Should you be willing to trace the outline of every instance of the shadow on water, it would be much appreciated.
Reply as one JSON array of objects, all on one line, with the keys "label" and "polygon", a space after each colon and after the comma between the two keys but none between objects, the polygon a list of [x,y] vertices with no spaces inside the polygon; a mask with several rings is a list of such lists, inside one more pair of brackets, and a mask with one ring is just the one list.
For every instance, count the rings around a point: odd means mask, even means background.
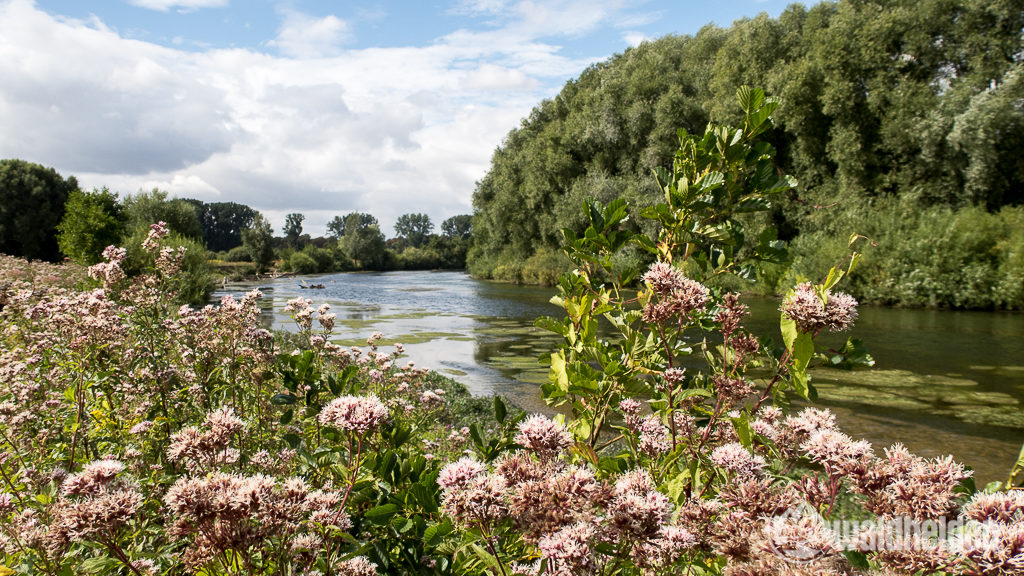
[{"label": "shadow on water", "polygon": [[[817,404],[832,408],[846,433],[871,440],[878,450],[900,440],[918,454],[931,457],[952,453],[960,460],[975,467],[979,484],[1005,477],[1024,439],[1024,317],[1018,314],[900,309],[861,307],[859,320],[851,335],[863,340],[876,360],[875,369],[858,371],[815,369],[811,375],[820,395]],[[404,343],[409,359],[461,381],[475,394],[502,393],[529,411],[548,411],[539,394],[539,384],[547,380],[547,370],[537,359],[554,351],[558,338],[533,326],[536,316],[558,315],[559,309],[548,302],[554,289],[477,281],[459,272],[339,273],[305,278],[309,284],[325,284],[322,290],[300,289],[298,278],[277,279],[260,285],[264,293],[265,323],[276,328],[293,329],[292,321],[281,311],[288,300],[299,296],[313,300],[315,306],[327,301],[338,318],[333,340],[338,344],[364,346],[367,336],[378,330],[385,335],[385,344]],[[758,334],[778,335],[778,303],[767,298],[745,298],[753,313],[747,325]],[[228,285],[215,299],[226,293],[240,294],[255,287],[251,284]],[[829,336],[820,341],[826,346],[841,347],[844,337]]]}]

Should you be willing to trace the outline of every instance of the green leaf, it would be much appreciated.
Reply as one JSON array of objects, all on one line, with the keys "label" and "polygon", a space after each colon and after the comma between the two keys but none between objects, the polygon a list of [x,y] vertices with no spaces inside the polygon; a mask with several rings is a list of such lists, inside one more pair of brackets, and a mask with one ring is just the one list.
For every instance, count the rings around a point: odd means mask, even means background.
[{"label": "green leaf", "polygon": [[453,532],[454,528],[452,524],[447,520],[441,522],[443,523],[428,526],[424,532],[423,539],[428,546],[435,547],[443,541],[444,537]]},{"label": "green leaf", "polygon": [[275,405],[292,405],[297,403],[298,399],[295,395],[279,393],[274,395],[271,399],[271,403]]},{"label": "green leaf", "polygon": [[478,545],[474,543],[469,545],[469,547],[473,552],[483,563],[489,567],[494,574],[502,572],[501,567],[498,560],[488,552]]},{"label": "green leaf", "polygon": [[382,524],[391,518],[400,508],[394,503],[388,503],[369,509],[364,515],[365,518],[375,523]]},{"label": "green leaf", "polygon": [[795,320],[783,315],[780,319],[780,328],[784,344],[787,350],[792,352],[793,348],[793,345],[797,338],[799,333],[797,329]]},{"label": "green leaf", "polygon": [[551,354],[551,367],[549,375],[550,380],[563,395],[568,393],[569,389],[569,380],[566,368],[565,351],[561,351]]},{"label": "green leaf", "polygon": [[824,290],[829,290],[837,284],[842,278],[845,274],[845,272],[841,270],[838,270],[834,267],[830,269],[830,270],[823,285]]},{"label": "green leaf", "polygon": [[800,333],[796,339],[793,346],[792,353],[793,360],[790,368],[790,372],[797,392],[802,398],[809,400],[811,396],[808,380],[807,373],[808,366],[814,352],[814,344],[811,335],[806,333]]},{"label": "green leaf", "polygon": [[505,405],[500,396],[495,395],[494,398],[494,412],[495,418],[498,423],[503,423],[507,415],[507,410]]},{"label": "green leaf", "polygon": [[753,433],[750,426],[748,413],[744,411],[740,417],[731,419],[740,442],[746,448],[751,449]]},{"label": "green leaf", "polygon": [[292,449],[296,449],[300,446],[302,442],[302,438],[297,435],[293,434],[285,434],[282,438]]},{"label": "green leaf", "polygon": [[479,448],[483,448],[485,444],[483,437],[481,433],[480,428],[478,423],[474,422],[469,427],[470,435],[475,444]]},{"label": "green leaf", "polygon": [[294,409],[287,409],[281,416],[279,420],[280,424],[285,425],[290,424],[293,418],[294,414]]}]

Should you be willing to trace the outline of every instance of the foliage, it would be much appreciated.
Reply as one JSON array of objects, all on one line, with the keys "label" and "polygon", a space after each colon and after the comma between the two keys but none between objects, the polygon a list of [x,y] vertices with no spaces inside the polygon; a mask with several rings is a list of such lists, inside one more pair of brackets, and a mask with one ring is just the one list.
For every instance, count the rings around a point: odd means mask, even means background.
[{"label": "foliage", "polygon": [[340,239],[345,233],[345,218],[338,216],[334,216],[331,221],[329,221],[326,227],[329,234],[336,239]]},{"label": "foliage", "polygon": [[[302,345],[298,350],[259,326],[258,292],[200,309],[178,308],[167,295],[181,264],[166,228],[153,227],[142,250],[158,258],[156,267],[140,277],[124,276],[125,250],[107,250],[107,261],[89,269],[105,290],[77,292],[68,288],[82,279],[78,268],[47,266],[9,259],[0,262],[11,283],[0,286],[4,370],[32,356],[37,369],[3,380],[0,487],[0,572],[47,574],[297,574],[452,573],[451,561],[430,542],[451,528],[438,515],[436,476],[441,463],[473,445],[470,430],[495,429],[490,400],[471,399],[460,385],[400,362],[401,344],[385,353],[376,334],[362,351],[330,345],[334,315],[301,299],[289,302]],[[516,417],[503,407],[502,418]]]},{"label": "foliage", "polygon": [[[474,246],[467,265],[474,275],[508,279],[533,253],[558,249],[562,227],[581,234],[587,225],[576,209],[586,196],[605,203],[620,197],[641,211],[657,202],[660,194],[648,176],[673,155],[677,127],[699,133],[710,119],[735,124],[741,120],[731,105],[731,96],[743,81],[760,84],[787,103],[777,114],[778,128],[767,139],[777,148],[779,168],[802,182],[802,189],[780,197],[770,212],[745,219],[746,231],[756,237],[763,229],[775,229],[780,239],[789,241],[804,234],[841,238],[851,216],[861,216],[865,207],[894,224],[926,210],[945,206],[954,211],[975,207],[993,212],[1024,201],[1024,146],[1021,63],[1024,11],[999,0],[865,0],[844,0],[805,7],[794,4],[775,19],[765,15],[738,21],[727,29],[708,25],[691,37],[670,36],[640,45],[592,66],[566,85],[555,98],[541,102],[495,152],[488,172],[474,190]],[[849,288],[859,297],[874,299],[885,286],[856,283]],[[814,257],[811,239],[794,243],[796,260]],[[862,264],[865,277],[883,276],[886,270],[870,258]],[[971,306],[989,306],[966,292],[947,299]],[[920,298],[892,295],[900,305],[920,305]],[[881,211],[883,206],[898,206],[901,211],[893,220]],[[947,282],[941,275],[920,279],[928,285]],[[655,222],[636,222],[652,235]],[[926,223],[912,234],[924,238]],[[999,306],[1023,307],[1022,300]]]},{"label": "foliage", "polygon": [[383,269],[386,258],[386,250],[384,236],[380,230],[376,218],[369,214],[353,212],[345,216],[345,233],[339,243],[343,253],[360,268],[374,270]]},{"label": "foliage", "polygon": [[302,223],[306,217],[299,213],[289,213],[286,217],[286,221],[283,230],[284,235],[288,242],[293,247],[298,247],[299,238],[302,234]]},{"label": "foliage", "polygon": [[441,225],[442,234],[447,237],[454,238],[461,238],[466,239],[471,235],[472,229],[472,215],[466,214],[453,216],[444,220]]},{"label": "foliage", "polygon": [[[1020,207],[1005,207],[993,213],[974,207],[955,210],[942,206],[914,209],[906,199],[879,199],[859,210],[850,212],[843,220],[848,227],[860,231],[872,241],[874,248],[866,250],[863,261],[850,276],[849,287],[864,301],[886,304],[956,308],[1019,308],[1024,300],[1024,213]],[[783,282],[809,277],[827,261],[833,260],[845,250],[845,242],[834,231],[805,233],[794,240],[793,251],[798,255]]]},{"label": "foliage", "polygon": [[65,203],[72,192],[79,189],[75,177],[64,179],[54,169],[17,159],[0,160],[0,253],[56,262],[60,257],[57,240],[57,228],[65,212]]},{"label": "foliage", "polygon": [[257,214],[251,227],[242,231],[243,246],[248,250],[251,261],[257,265],[257,274],[262,274],[274,261],[273,240],[273,231],[268,221],[265,220],[261,214]]},{"label": "foliage", "polygon": [[140,230],[145,231],[152,224],[156,222],[164,222],[170,230],[182,236],[201,241],[203,237],[203,233],[195,206],[188,201],[176,198],[168,199],[168,193],[155,188],[151,191],[130,195],[123,200],[123,211],[126,221],[126,232],[135,236]]},{"label": "foliage", "polygon": [[[164,283],[160,286],[171,303],[202,305],[207,302],[213,287],[212,271],[208,262],[210,254],[198,240],[171,232],[162,222],[150,226],[135,229],[125,240],[126,255],[120,267],[131,278],[150,275],[163,266],[168,266],[174,274],[163,274]],[[151,237],[156,229],[165,230],[157,243],[148,249],[144,245],[147,238]],[[172,247],[179,249],[172,255],[166,252]],[[174,260],[173,266],[162,262],[169,259]]]},{"label": "foliage", "polygon": [[202,239],[208,250],[215,252],[227,251],[242,245],[241,232],[247,228],[251,227],[258,212],[249,206],[233,202],[219,202],[207,203],[193,199],[185,199],[184,201],[192,204],[195,208],[202,231]]},{"label": "foliage", "polygon": [[[769,126],[776,103],[757,90],[740,88],[741,128],[712,125],[700,136],[682,132],[672,168],[656,174],[665,201],[641,210],[660,225],[654,238],[630,227],[629,205],[622,200],[583,203],[588,225],[580,232],[565,228],[565,251],[575,269],[561,277],[554,302],[564,310],[563,318],[539,318],[537,325],[562,337],[560,349],[550,355],[550,382],[542,387],[545,400],[560,412],[553,420],[537,415],[519,424],[513,454],[451,463],[438,474],[443,508],[456,528],[450,543],[458,568],[465,573],[600,575],[653,574],[1010,574],[1021,555],[1015,543],[1024,533],[1019,520],[1024,503],[1015,493],[980,494],[964,505],[970,473],[950,458],[925,460],[896,444],[877,457],[869,444],[844,435],[828,411],[809,408],[787,415],[791,399],[814,399],[809,368],[815,360],[836,361],[816,351],[815,339],[824,331],[843,332],[856,318],[856,300],[833,289],[851,270],[859,255],[852,251],[842,267],[833,267],[822,282],[799,284],[782,300],[779,345],[743,327],[747,309],[736,294],[708,288],[702,282],[725,275],[753,278],[751,263],[781,261],[786,254],[769,233],[753,239],[743,232],[742,217],[772,210],[772,203],[796,183],[774,170],[774,149],[755,137]],[[656,255],[636,291],[627,287],[638,274],[630,259],[615,256],[630,245]],[[977,540],[939,534],[958,513],[967,530],[993,530],[1007,536]],[[852,341],[839,352],[840,362],[871,363],[860,342]],[[843,519],[859,522],[845,540],[833,531]],[[1003,505],[1015,511],[998,520]]]},{"label": "foliage", "polygon": [[401,215],[397,220],[395,226],[395,231],[398,237],[404,238],[412,247],[420,247],[429,237],[433,229],[433,224],[428,215],[421,213],[410,213]]},{"label": "foliage", "polygon": [[116,195],[105,189],[89,192],[73,189],[66,202],[64,216],[57,228],[58,232],[57,240],[61,251],[65,256],[85,265],[95,264],[101,260],[103,251],[107,246],[119,244],[125,229],[121,206]]}]

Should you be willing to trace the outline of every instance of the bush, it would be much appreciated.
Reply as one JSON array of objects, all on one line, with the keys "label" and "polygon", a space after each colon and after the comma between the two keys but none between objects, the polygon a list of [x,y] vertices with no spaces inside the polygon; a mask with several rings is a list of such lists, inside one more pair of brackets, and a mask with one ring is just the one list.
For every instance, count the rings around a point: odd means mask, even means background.
[{"label": "bush", "polygon": [[518,280],[525,283],[552,286],[556,284],[559,276],[571,267],[571,261],[560,251],[541,248],[525,262],[519,272]]},{"label": "bush", "polygon": [[253,260],[249,248],[242,246],[237,246],[227,251],[224,260],[231,262],[252,262]]},{"label": "bush", "polygon": [[161,249],[174,250],[182,249],[183,255],[178,265],[181,271],[161,276],[166,283],[165,288],[175,302],[199,305],[206,304],[213,289],[214,278],[208,262],[209,253],[199,241],[173,233],[160,236],[154,249],[150,250],[143,249],[143,244],[150,236],[156,224],[150,227],[142,226],[135,228],[125,243],[126,257],[122,266],[128,277],[137,277],[157,271],[158,253]]},{"label": "bush", "polygon": [[313,274],[319,272],[319,267],[316,261],[307,253],[302,251],[292,253],[288,261],[288,265],[291,271],[301,274]]},{"label": "bush", "polygon": [[[843,223],[869,238],[876,246],[868,250],[851,274],[849,288],[852,294],[863,301],[903,306],[1022,309],[1024,289],[1019,275],[1024,236],[1020,229],[1022,209],[1009,206],[994,214],[972,207],[956,210],[946,207],[921,208],[908,200],[879,199]],[[827,229],[802,235],[793,242],[794,265],[783,283],[804,280],[825,264],[842,258],[848,238]]]}]

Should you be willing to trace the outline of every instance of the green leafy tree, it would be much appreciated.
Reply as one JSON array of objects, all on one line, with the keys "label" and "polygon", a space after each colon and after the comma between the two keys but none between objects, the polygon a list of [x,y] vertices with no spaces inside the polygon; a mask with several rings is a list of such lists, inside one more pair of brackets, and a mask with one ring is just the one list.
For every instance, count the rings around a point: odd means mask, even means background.
[{"label": "green leafy tree", "polygon": [[433,224],[428,215],[421,213],[411,213],[400,216],[397,220],[394,228],[397,235],[403,238],[411,245],[415,247],[420,247],[426,240],[433,231]]},{"label": "green leafy tree", "polygon": [[464,214],[450,217],[442,222],[441,226],[442,234],[447,237],[452,238],[469,238],[472,231],[472,215]]},{"label": "green leafy tree", "polygon": [[285,237],[290,245],[294,247],[298,246],[299,240],[302,234],[302,224],[305,218],[304,214],[296,213],[291,213],[286,216],[286,221],[283,230]]},{"label": "green leafy tree", "polygon": [[242,245],[241,234],[242,230],[250,227],[257,213],[254,209],[246,205],[233,202],[221,202],[207,203],[193,199],[184,200],[195,207],[202,231],[203,240],[209,250],[216,252],[225,251]]},{"label": "green leafy tree", "polygon": [[174,198],[168,198],[168,193],[155,188],[149,192],[142,192],[128,196],[123,202],[123,209],[126,219],[129,233],[134,234],[140,230],[148,231],[150,225],[157,222],[164,222],[170,230],[182,236],[201,241],[203,237],[203,231],[194,205],[186,200]]},{"label": "green leafy tree", "polygon": [[66,256],[82,264],[90,265],[101,261],[103,251],[107,246],[119,244],[125,230],[125,224],[120,203],[116,194],[110,192],[107,188],[90,192],[78,190],[72,190],[68,198],[64,216],[58,227],[58,242],[61,252]]},{"label": "green leafy tree", "polygon": [[329,234],[336,239],[340,239],[345,233],[345,218],[336,215],[331,221],[329,221],[326,228]]},{"label": "green leafy tree", "polygon": [[57,239],[57,227],[65,214],[65,205],[71,192],[79,189],[75,177],[65,179],[53,169],[18,159],[0,160],[0,253],[28,258],[55,261],[61,259]]},{"label": "green leafy tree", "polygon": [[251,226],[242,231],[241,235],[244,247],[248,250],[251,259],[256,265],[258,273],[263,273],[274,261],[273,238],[273,230],[268,221],[265,220],[261,214],[257,213]]},{"label": "green leafy tree", "polygon": [[346,257],[353,261],[357,267],[365,269],[383,269],[387,256],[385,238],[379,227],[378,221],[372,215],[364,213],[350,213],[345,218],[345,234],[340,241],[341,248]]},{"label": "green leafy tree", "polygon": [[[800,179],[802,187],[779,198],[770,211],[742,217],[746,233],[755,237],[771,227],[782,240],[793,241],[795,266],[813,270],[822,258],[820,239],[842,239],[847,230],[875,228],[882,206],[901,209],[882,236],[926,239],[930,219],[918,217],[947,206],[956,212],[977,207],[991,212],[1024,203],[1024,133],[1020,103],[1024,95],[1020,58],[1024,51],[1024,11],[1001,0],[844,0],[788,8],[777,18],[761,15],[724,28],[708,25],[691,37],[670,36],[637,46],[594,65],[569,82],[556,97],[539,103],[493,154],[490,169],[474,189],[473,244],[467,264],[473,275],[527,281],[526,263],[558,249],[563,227],[580,234],[588,226],[576,207],[588,196],[604,204],[620,197],[639,210],[652,206],[660,196],[648,177],[674,152],[678,127],[698,134],[709,121],[735,123],[743,120],[729,103],[740,82],[758,82],[787,104],[777,113],[778,128],[765,138],[777,149],[779,169]],[[951,300],[966,306],[990,306],[993,298],[973,297],[993,290],[965,277],[996,279],[1003,264],[981,259],[984,271],[942,274],[939,267],[918,267],[908,258],[898,268],[919,270],[914,282],[937,293],[955,285]],[[857,273],[877,284],[851,279],[853,295],[871,300],[889,284],[881,259],[868,258]],[[629,225],[653,234],[655,224],[636,220]],[[895,301],[910,305],[922,300],[909,292]],[[779,283],[764,282],[761,289],[770,292],[783,288]],[[788,275],[782,267],[771,274],[778,280]],[[906,230],[909,221],[918,224],[917,230]]]}]

